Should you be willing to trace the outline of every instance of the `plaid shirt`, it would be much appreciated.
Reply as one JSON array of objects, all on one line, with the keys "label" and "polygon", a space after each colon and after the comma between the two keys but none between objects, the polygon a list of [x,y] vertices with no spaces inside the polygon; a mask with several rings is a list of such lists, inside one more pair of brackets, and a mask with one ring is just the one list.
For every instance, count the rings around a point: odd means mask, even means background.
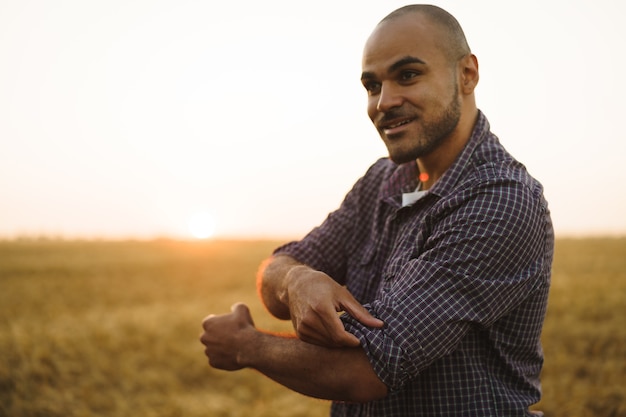
[{"label": "plaid shirt", "polygon": [[500,417],[530,415],[527,408],[541,398],[539,375],[543,361],[540,336],[546,309],[550,278],[554,238],[550,216],[541,185],[502,147],[480,111],[469,143],[451,167],[422,198],[410,206],[401,207],[402,194],[416,190],[419,171],[415,163],[397,165],[385,158],[376,162],[347,195],[340,208],[299,242],[292,242],[276,250],[326,273],[342,284],[374,315],[386,323],[382,329],[367,328],[346,314],[342,316],[346,329],[359,338],[377,375],[390,389],[389,395],[381,400],[363,404],[333,403],[331,416]]}]

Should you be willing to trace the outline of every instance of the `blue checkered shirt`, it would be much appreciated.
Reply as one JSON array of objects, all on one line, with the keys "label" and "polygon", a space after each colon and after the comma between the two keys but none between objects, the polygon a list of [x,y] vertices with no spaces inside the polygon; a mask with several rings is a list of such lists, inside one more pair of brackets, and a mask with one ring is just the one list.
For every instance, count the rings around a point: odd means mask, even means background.
[{"label": "blue checkered shirt", "polygon": [[480,111],[471,138],[452,166],[423,197],[410,206],[402,206],[402,194],[415,191],[419,172],[416,163],[397,165],[385,158],[376,162],[347,195],[340,208],[300,241],[289,243],[277,250],[326,273],[342,284],[375,316],[386,323],[382,329],[367,328],[348,315],[342,315],[346,329],[357,336],[379,378],[389,387],[390,394],[384,399],[367,403],[332,403],[331,416],[492,417],[527,416],[529,406],[539,401],[541,393],[539,376],[543,361],[540,336],[547,305],[554,241],[552,225],[542,187],[503,147],[491,132],[486,118]]}]

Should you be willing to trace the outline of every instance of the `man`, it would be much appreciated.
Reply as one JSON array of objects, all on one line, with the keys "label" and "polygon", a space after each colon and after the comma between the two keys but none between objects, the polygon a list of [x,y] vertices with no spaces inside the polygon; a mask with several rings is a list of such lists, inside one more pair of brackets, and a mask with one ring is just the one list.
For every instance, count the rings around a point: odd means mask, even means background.
[{"label": "man", "polygon": [[540,184],[500,144],[475,102],[474,91],[479,78],[478,64],[456,19],[436,6],[414,5],[395,10],[378,24],[364,47],[362,82],[368,94],[368,113],[387,147],[390,156],[377,161],[347,195],[340,208],[301,240],[278,248],[259,273],[259,294],[270,312],[280,319],[292,319],[297,339],[257,331],[246,306],[237,303],[230,314],[207,317],[203,323],[205,351],[212,366],[231,371],[251,366],[281,384],[306,395],[333,400],[332,416],[530,416],[529,406],[540,400],[539,375],[543,360],[540,337],[547,302],[553,250],[552,224]]}]

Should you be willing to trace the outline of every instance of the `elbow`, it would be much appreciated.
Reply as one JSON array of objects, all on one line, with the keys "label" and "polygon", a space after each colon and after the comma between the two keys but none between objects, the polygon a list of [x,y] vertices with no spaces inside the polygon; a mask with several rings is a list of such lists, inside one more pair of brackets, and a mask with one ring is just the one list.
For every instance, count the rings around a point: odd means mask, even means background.
[{"label": "elbow", "polygon": [[276,318],[280,320],[290,320],[291,316],[289,310],[284,305],[275,303],[268,302],[262,295],[261,300],[269,313]]},{"label": "elbow", "polygon": [[388,388],[376,375],[372,378],[364,378],[352,386],[347,394],[347,401],[357,403],[365,403],[382,399],[388,395]]},{"label": "elbow", "polygon": [[290,319],[290,313],[288,308],[284,304],[280,303],[276,295],[275,283],[271,279],[272,270],[271,269],[271,265],[274,258],[270,258],[261,263],[258,270],[256,280],[258,296],[270,314],[281,320],[286,320]]},{"label": "elbow", "polygon": [[343,362],[346,366],[337,368],[334,375],[339,388],[343,395],[337,400],[355,403],[366,403],[382,399],[387,396],[389,391],[387,386],[381,379],[375,371],[364,349],[358,347],[350,349],[351,353],[349,357],[344,357]]}]

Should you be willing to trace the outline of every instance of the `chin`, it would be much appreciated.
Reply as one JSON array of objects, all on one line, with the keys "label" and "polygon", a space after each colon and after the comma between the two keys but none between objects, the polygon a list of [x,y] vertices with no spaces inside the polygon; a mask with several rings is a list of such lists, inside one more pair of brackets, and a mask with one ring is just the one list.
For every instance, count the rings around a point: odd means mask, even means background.
[{"label": "chin", "polygon": [[396,164],[399,165],[410,162],[414,161],[418,158],[416,157],[411,157],[407,155],[403,155],[389,154],[389,159]]},{"label": "chin", "polygon": [[384,141],[387,148],[389,159],[398,165],[401,164],[413,161],[424,155],[422,147],[418,146],[419,144],[412,143],[404,138],[399,138],[393,139],[385,138]]},{"label": "chin", "polygon": [[423,156],[423,152],[420,151],[420,149],[393,149],[393,147],[388,147],[388,153],[389,159],[391,159],[394,163],[398,164],[402,164],[414,161],[420,157]]}]

